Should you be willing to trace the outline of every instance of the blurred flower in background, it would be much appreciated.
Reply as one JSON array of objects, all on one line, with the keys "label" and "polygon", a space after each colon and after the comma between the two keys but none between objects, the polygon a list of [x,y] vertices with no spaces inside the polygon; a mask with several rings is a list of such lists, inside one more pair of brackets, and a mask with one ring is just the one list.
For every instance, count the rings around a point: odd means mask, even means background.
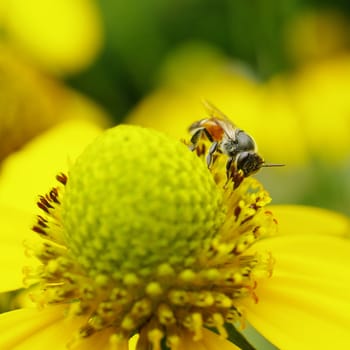
[{"label": "blurred flower in background", "polygon": [[54,78],[54,74],[71,74],[84,69],[95,59],[101,48],[103,39],[102,23],[97,6],[93,1],[86,0],[51,2],[36,0],[29,3],[21,0],[9,0],[0,3],[0,136],[1,140],[0,151],[0,159],[18,149],[36,135],[56,124],[70,118],[77,118],[90,119],[102,125],[108,125],[108,117],[101,107],[86,98],[82,94],[64,86],[65,85]]},{"label": "blurred flower in background", "polygon": [[102,125],[108,125],[108,116],[101,108],[78,92],[64,86],[53,78],[43,74],[28,64],[25,59],[21,59],[8,47],[1,45],[0,50],[0,143],[0,161],[12,152],[18,149],[31,139],[45,130],[65,120],[72,119],[88,119]]},{"label": "blurred flower in background", "polygon": [[350,46],[350,26],[346,15],[340,11],[333,9],[327,9],[307,9],[301,11],[287,21],[285,33],[285,44],[287,55],[291,61],[298,65],[308,62],[313,62],[341,54],[347,51]]},{"label": "blurred flower in background", "polygon": [[92,0],[81,0],[71,1],[67,0],[55,1],[34,0],[29,2],[24,0],[5,0],[0,6],[0,24],[3,39],[16,49],[17,54],[26,56],[41,68],[50,72],[62,75],[71,74],[86,68],[94,61],[102,46],[103,38],[102,20],[100,16],[97,4]]}]

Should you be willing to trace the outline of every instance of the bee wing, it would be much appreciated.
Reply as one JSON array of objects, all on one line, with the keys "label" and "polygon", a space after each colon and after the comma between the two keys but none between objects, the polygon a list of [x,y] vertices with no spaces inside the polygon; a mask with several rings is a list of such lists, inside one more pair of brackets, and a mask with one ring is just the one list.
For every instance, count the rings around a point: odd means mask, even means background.
[{"label": "bee wing", "polygon": [[221,126],[225,133],[228,137],[234,140],[236,139],[236,134],[235,130],[237,129],[237,126],[221,111],[214,105],[210,102],[207,100],[203,100],[203,104],[207,112],[210,117],[215,119],[215,123],[216,123]]},{"label": "bee wing", "polygon": [[234,123],[221,111],[214,105],[210,102],[207,100],[203,100],[204,109],[205,108],[207,113],[210,117],[225,121],[231,124],[232,125],[234,125]]}]

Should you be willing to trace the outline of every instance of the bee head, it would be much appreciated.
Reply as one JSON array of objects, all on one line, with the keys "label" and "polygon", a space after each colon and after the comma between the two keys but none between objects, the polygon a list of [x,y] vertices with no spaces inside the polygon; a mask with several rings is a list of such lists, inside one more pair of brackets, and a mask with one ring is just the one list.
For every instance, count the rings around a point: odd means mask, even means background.
[{"label": "bee head", "polygon": [[248,151],[243,151],[245,152],[241,152],[237,155],[236,162],[237,170],[242,170],[244,174],[245,178],[255,173],[263,166],[264,162],[260,155],[259,156],[256,152]]}]

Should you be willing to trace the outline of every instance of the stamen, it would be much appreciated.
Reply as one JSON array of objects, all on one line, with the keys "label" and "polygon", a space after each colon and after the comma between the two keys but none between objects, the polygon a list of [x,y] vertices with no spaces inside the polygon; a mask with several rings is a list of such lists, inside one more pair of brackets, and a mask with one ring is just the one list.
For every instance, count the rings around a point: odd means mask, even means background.
[{"label": "stamen", "polygon": [[212,319],[214,327],[216,328],[219,333],[223,338],[227,338],[227,332],[224,326],[225,320],[221,313],[215,313],[212,315]]},{"label": "stamen", "polygon": [[159,305],[157,312],[159,322],[163,325],[168,326],[172,325],[176,323],[176,319],[173,310],[166,304],[163,303]]},{"label": "stamen", "polygon": [[127,350],[129,349],[128,342],[127,338],[124,335],[120,334],[114,334],[109,337],[110,344],[110,350]]},{"label": "stamen", "polygon": [[64,185],[66,185],[67,181],[67,176],[63,173],[61,173],[56,176],[57,181]]},{"label": "stamen", "polygon": [[148,339],[152,345],[152,349],[155,350],[161,350],[161,346],[160,346],[162,338],[164,337],[164,334],[160,329],[154,328],[148,332],[147,335]]}]

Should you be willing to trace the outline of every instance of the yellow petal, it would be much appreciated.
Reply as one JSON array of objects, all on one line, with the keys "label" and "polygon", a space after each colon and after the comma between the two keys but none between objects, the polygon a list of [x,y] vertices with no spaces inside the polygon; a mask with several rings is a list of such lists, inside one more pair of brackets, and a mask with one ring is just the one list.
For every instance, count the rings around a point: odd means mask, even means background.
[{"label": "yellow petal", "polygon": [[18,345],[32,335],[50,326],[62,318],[62,308],[51,308],[39,313],[36,309],[23,309],[9,312],[0,315],[0,328],[3,330],[0,338],[0,349],[11,349]]},{"label": "yellow petal", "polygon": [[277,205],[268,207],[274,214],[278,221],[279,226],[279,234],[286,235],[294,235],[299,234],[303,235],[308,234],[318,234],[325,235],[346,236],[350,236],[350,220],[347,216],[325,209],[314,207],[291,205]]},{"label": "yellow petal", "polygon": [[0,272],[1,276],[0,285],[0,292],[4,292],[18,289],[23,286],[23,274],[22,269],[26,261],[23,250],[21,251],[15,246],[8,244],[4,244],[0,243],[1,245],[2,252],[0,256]]},{"label": "yellow petal", "polygon": [[203,338],[198,341],[193,341],[193,335],[188,333],[184,333],[181,339],[181,345],[178,350],[187,350],[191,349],[202,350],[218,350],[216,349],[225,350],[239,350],[239,348],[235,345],[216,334],[206,329],[203,329]]},{"label": "yellow petal", "polygon": [[64,312],[65,306],[51,306],[41,311],[34,309],[22,309],[10,312],[0,315],[0,327],[3,331],[0,338],[0,349],[30,350],[35,349],[42,349],[59,350],[66,349],[67,344],[71,343],[75,350],[82,350],[109,349],[109,337],[112,332],[101,332],[82,341],[74,342],[74,338],[84,318],[80,317],[65,317]]},{"label": "yellow petal", "polygon": [[33,220],[32,216],[28,213],[1,205],[0,206],[0,221],[1,225],[0,244],[1,248],[0,263],[0,292],[3,292],[18,289],[23,287],[23,266],[29,266],[36,267],[40,262],[33,258],[29,258],[25,255],[23,239],[34,238],[35,234],[30,230]]},{"label": "yellow petal", "polygon": [[275,345],[283,349],[329,349],[346,348],[350,346],[350,335],[349,331],[350,315],[350,241],[338,237],[313,235],[280,236],[262,241],[256,245],[261,250],[271,251],[276,261],[272,279],[259,282],[256,293],[260,301],[256,304],[249,300],[245,302],[247,319],[258,330]]},{"label": "yellow petal", "polygon": [[20,209],[26,212],[35,212],[37,198],[38,194],[46,192],[55,182],[55,177],[57,173],[65,171],[68,167],[81,152],[87,144],[93,140],[100,132],[100,128],[96,125],[86,121],[80,120],[71,120],[56,126],[31,141],[26,147],[10,156],[4,161],[0,181],[0,203],[12,208]]}]

